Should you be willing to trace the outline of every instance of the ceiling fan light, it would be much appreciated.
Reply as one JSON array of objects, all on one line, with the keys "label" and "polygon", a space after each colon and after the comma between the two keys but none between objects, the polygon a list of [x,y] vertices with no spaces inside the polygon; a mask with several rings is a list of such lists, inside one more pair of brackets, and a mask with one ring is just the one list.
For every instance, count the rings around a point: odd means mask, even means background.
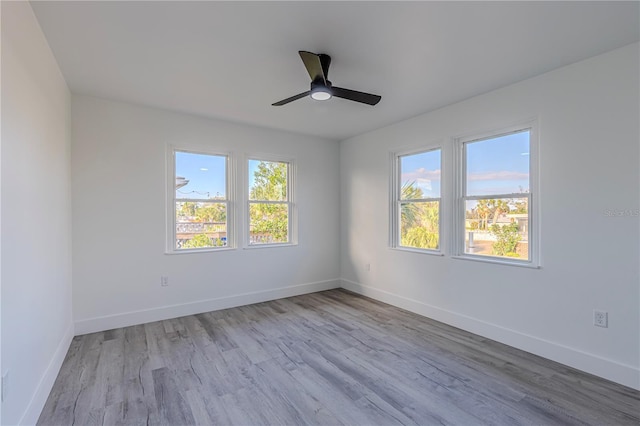
[{"label": "ceiling fan light", "polygon": [[332,96],[329,90],[325,89],[319,89],[314,91],[310,94],[311,98],[318,101],[322,101],[329,100]]}]

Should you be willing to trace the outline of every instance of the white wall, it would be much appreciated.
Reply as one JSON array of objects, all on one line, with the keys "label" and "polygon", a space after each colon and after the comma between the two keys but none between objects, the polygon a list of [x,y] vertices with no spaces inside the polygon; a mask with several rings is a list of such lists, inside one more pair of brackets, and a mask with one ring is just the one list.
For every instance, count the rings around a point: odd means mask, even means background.
[{"label": "white wall", "polygon": [[70,105],[70,94],[28,2],[2,2],[2,116],[1,179],[2,233],[1,237],[2,291],[2,336],[1,371],[9,374],[8,395],[2,405],[2,424],[35,423],[54,381],[73,335],[71,298]]},{"label": "white wall", "polygon": [[[345,141],[341,145],[341,275],[347,288],[639,389],[639,365],[639,220],[638,216],[607,217],[606,210],[635,210],[639,208],[639,89],[638,44],[634,44],[490,93]],[[540,134],[541,270],[499,265],[398,251],[388,248],[389,204],[389,154],[401,147],[445,141],[447,178],[451,179],[451,139],[461,134],[502,128],[537,116]],[[609,328],[599,328],[592,325],[593,308],[609,311]],[[450,238],[451,199],[444,199],[445,238]],[[365,270],[365,263],[371,263],[370,273]],[[451,245],[445,240],[445,251]]]},{"label": "white wall", "polygon": [[[72,96],[72,115],[73,273],[74,313],[77,334],[277,298],[339,286],[339,208],[339,147],[338,142],[202,118],[83,96]],[[244,153],[262,153],[293,157],[297,167],[296,192],[299,215],[299,244],[295,246],[170,255],[165,254],[166,145],[230,151],[238,161],[238,169],[241,174]],[[160,287],[161,274],[169,277],[169,287]]]}]

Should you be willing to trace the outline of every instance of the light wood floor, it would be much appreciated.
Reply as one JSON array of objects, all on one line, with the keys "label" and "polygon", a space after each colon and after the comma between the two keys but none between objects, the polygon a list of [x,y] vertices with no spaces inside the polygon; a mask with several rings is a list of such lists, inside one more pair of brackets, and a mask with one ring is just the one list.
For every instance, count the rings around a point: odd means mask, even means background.
[{"label": "light wood floor", "polygon": [[189,424],[280,425],[393,425],[397,424],[506,425],[531,424],[539,425],[574,424],[611,425],[639,425],[640,392],[378,302],[341,290],[335,290],[75,337],[38,423],[42,425],[185,425]]}]

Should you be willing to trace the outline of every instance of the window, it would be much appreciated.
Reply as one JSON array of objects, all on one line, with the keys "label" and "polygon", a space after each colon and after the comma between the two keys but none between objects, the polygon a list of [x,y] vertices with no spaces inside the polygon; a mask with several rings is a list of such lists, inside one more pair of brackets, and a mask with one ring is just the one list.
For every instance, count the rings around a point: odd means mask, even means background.
[{"label": "window", "polygon": [[284,244],[292,243],[292,163],[283,161],[268,161],[260,159],[248,159],[248,222],[249,227],[248,238],[249,246]]},{"label": "window", "polygon": [[394,154],[395,180],[393,186],[393,195],[394,203],[392,215],[393,219],[392,230],[392,246],[398,248],[416,249],[436,252],[440,251],[441,169],[441,148],[403,155]]},{"label": "window", "polygon": [[535,264],[536,243],[532,229],[536,227],[532,217],[535,184],[534,173],[535,144],[533,142],[533,126],[498,133],[487,137],[463,139],[457,141],[461,162],[458,172],[461,176],[460,194],[458,198],[458,254],[466,257],[524,264]]},{"label": "window", "polygon": [[213,155],[201,153],[173,150],[173,178],[170,183],[170,191],[173,201],[170,207],[171,224],[169,252],[225,248],[229,246],[229,217],[231,216],[228,192],[228,157],[224,155]]}]

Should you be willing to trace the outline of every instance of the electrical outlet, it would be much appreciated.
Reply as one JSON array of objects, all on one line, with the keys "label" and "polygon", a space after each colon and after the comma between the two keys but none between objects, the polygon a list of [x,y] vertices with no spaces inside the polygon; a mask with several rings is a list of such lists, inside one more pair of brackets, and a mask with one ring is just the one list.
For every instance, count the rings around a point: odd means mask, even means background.
[{"label": "electrical outlet", "polygon": [[606,328],[608,327],[608,312],[599,310],[594,310],[593,313],[593,320],[594,326],[596,326]]},{"label": "electrical outlet", "polygon": [[1,401],[3,402],[7,399],[9,387],[9,370],[2,375],[1,382]]},{"label": "electrical outlet", "polygon": [[161,276],[160,285],[164,287],[169,286],[169,280],[168,276]]}]

